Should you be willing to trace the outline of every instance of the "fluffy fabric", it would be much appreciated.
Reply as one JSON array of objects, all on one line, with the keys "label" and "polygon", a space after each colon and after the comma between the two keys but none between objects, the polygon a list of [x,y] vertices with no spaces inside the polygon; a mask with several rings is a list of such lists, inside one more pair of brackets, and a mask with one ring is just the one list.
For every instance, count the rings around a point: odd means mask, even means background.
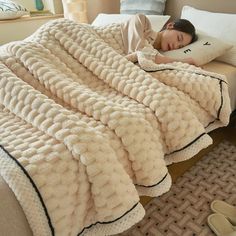
[{"label": "fluffy fabric", "polygon": [[2,146],[0,156],[0,173],[14,192],[26,215],[34,235],[108,235],[120,233],[143,218],[144,211],[139,201],[139,195],[159,196],[170,189],[171,181],[166,165],[190,158],[212,142],[206,131],[228,124],[230,108],[227,86],[224,76],[210,74],[198,68],[179,63],[159,66],[157,71],[151,75],[127,60],[123,55],[123,48],[119,25],[98,28],[61,19],[46,24],[30,37],[24,41],[7,44],[1,48],[0,67],[0,138]]}]

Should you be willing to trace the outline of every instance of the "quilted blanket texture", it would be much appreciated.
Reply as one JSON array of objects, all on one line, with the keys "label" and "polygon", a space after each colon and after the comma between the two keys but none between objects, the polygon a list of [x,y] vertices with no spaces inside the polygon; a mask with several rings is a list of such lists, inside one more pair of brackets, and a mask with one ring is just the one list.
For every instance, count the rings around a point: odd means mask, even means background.
[{"label": "quilted blanket texture", "polygon": [[155,72],[148,73],[125,58],[124,54],[119,25],[113,25],[102,28],[96,28],[86,24],[80,24],[64,19],[45,24],[30,37],[22,41],[10,43],[1,47],[0,64],[0,173],[12,190],[24,211],[34,236],[59,235],[67,236],[82,235],[111,235],[124,231],[143,218],[145,212],[139,201],[139,195],[158,196],[168,191],[171,185],[171,179],[166,165],[188,159],[213,142],[207,132],[218,127],[227,125],[229,120],[230,106],[227,84],[224,76],[204,71],[199,68],[180,63],[158,65]]}]

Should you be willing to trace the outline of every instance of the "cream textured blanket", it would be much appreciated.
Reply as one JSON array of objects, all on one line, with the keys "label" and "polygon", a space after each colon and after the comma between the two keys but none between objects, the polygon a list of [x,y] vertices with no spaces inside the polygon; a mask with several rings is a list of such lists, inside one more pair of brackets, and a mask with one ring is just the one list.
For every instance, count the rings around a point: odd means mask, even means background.
[{"label": "cream textured blanket", "polygon": [[35,236],[58,235],[90,235],[94,236],[115,234],[124,231],[140,220],[144,215],[144,210],[139,202],[139,195],[159,196],[170,189],[171,181],[166,165],[180,161],[190,158],[212,142],[206,131],[228,124],[230,109],[227,84],[223,76],[206,72],[198,68],[179,63],[160,65],[155,73],[149,74],[124,58],[119,25],[115,25],[104,28],[94,28],[85,24],[79,24],[63,19],[51,22],[43,26],[30,37],[23,41],[11,43],[1,47],[0,66],[0,173],[13,191],[22,207]]}]

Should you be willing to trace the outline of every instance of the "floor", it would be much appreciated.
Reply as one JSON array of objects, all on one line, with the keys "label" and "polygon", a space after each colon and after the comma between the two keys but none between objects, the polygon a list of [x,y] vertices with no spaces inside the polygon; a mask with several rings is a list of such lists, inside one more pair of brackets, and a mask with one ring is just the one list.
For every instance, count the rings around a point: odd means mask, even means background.
[{"label": "floor", "polygon": [[211,230],[207,223],[207,217],[213,213],[210,207],[211,203],[215,200],[222,200],[232,205],[236,205],[236,180],[235,176],[236,170],[236,146],[227,140],[224,139],[216,146],[182,175],[177,179],[168,192],[159,197],[153,198],[150,202],[145,205],[145,216],[138,224],[118,236],[203,236],[216,236]]},{"label": "floor", "polygon": [[[198,153],[198,154],[189,160],[171,165],[168,167],[170,175],[172,176],[172,180],[174,183],[179,176],[180,176],[192,166],[214,147],[224,139],[229,141],[235,144],[236,146],[236,112],[235,112],[233,117],[231,117],[231,121],[227,127],[220,128],[211,132],[210,135],[213,139],[214,141],[212,145]],[[141,203],[144,205],[148,203],[152,198],[151,197],[147,197],[143,196],[145,197],[141,197]]]}]

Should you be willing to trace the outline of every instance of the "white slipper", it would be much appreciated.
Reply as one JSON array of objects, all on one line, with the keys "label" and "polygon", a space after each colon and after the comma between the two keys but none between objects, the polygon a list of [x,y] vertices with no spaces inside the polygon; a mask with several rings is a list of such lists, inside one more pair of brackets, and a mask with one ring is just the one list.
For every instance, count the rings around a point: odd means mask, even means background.
[{"label": "white slipper", "polygon": [[214,214],[209,215],[207,220],[208,222],[208,224],[214,233],[218,236],[236,236],[236,227],[235,227],[226,219],[224,215],[218,213],[214,213]]},{"label": "white slipper", "polygon": [[222,214],[223,215],[234,225],[236,226],[236,207],[233,206],[223,201],[219,200],[214,200],[211,204],[211,208],[213,212]]}]

